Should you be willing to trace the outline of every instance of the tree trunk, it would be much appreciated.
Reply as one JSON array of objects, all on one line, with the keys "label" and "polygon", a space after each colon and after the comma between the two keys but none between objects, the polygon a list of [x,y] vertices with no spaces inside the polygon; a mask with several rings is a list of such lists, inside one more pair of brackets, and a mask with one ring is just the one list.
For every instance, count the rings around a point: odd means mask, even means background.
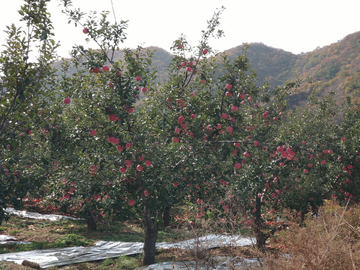
[{"label": "tree trunk", "polygon": [[150,265],[155,263],[155,257],[156,247],[155,249],[158,233],[158,225],[155,224],[155,220],[151,218],[151,215],[149,210],[145,207],[144,210],[143,224],[145,233],[145,237],[142,264],[145,265]]},{"label": "tree trunk", "polygon": [[254,224],[254,231],[256,238],[256,246],[258,250],[263,251],[264,251],[265,244],[266,240],[265,234],[261,231],[262,226],[261,225],[261,205],[262,203],[260,198],[256,197],[256,208]]},{"label": "tree trunk", "polygon": [[170,213],[170,207],[166,207],[163,215],[163,225],[166,227],[170,225],[171,218]]},{"label": "tree trunk", "polygon": [[87,228],[91,231],[96,231],[97,228],[95,219],[91,211],[89,209],[87,212]]}]

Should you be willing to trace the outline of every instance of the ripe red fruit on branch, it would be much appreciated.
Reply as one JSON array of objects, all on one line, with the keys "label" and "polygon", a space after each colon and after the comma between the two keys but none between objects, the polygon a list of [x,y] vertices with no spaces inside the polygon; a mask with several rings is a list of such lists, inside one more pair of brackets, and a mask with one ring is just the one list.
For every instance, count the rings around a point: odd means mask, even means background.
[{"label": "ripe red fruit on branch", "polygon": [[179,142],[179,138],[177,137],[173,137],[173,141],[174,143],[178,143]]},{"label": "ripe red fruit on branch", "polygon": [[117,147],[118,152],[119,151],[123,151],[123,146],[119,145]]},{"label": "ripe red fruit on branch", "polygon": [[85,28],[82,30],[84,34],[88,34],[88,30],[89,29]]},{"label": "ripe red fruit on branch", "polygon": [[244,152],[244,156],[247,157],[251,156],[250,155],[248,152]]},{"label": "ripe red fruit on branch", "polygon": [[174,187],[177,187],[178,185],[177,181],[176,183],[175,181],[173,184]]},{"label": "ripe red fruit on branch", "polygon": [[108,72],[109,70],[109,66],[105,65],[103,65],[102,70],[104,72]]},{"label": "ripe red fruit on branch", "polygon": [[126,146],[127,149],[132,147],[132,143],[127,143]]},{"label": "ripe red fruit on branch", "polygon": [[205,55],[209,52],[207,51],[209,50],[205,49],[202,51],[203,55]]},{"label": "ripe red fruit on branch", "polygon": [[240,169],[241,168],[241,164],[239,163],[235,163],[234,168],[236,169]]},{"label": "ripe red fruit on branch", "polygon": [[110,116],[109,114],[109,120],[111,121],[115,121],[116,119],[116,118],[115,114],[111,114]]},{"label": "ripe red fruit on branch", "polygon": [[91,130],[90,133],[93,137],[94,136],[97,134],[96,130]]},{"label": "ripe red fruit on branch", "polygon": [[70,98],[66,98],[63,100],[64,104],[69,104],[71,102]]},{"label": "ripe red fruit on branch", "polygon": [[137,168],[136,168],[140,173],[143,169],[143,167],[141,165],[137,165]]},{"label": "ripe red fruit on branch", "polygon": [[232,85],[231,84],[227,84],[226,87],[226,89],[230,90],[232,87]]},{"label": "ripe red fruit on branch", "polygon": [[136,202],[132,199],[128,201],[129,206],[133,206],[135,203]]},{"label": "ripe red fruit on branch", "polygon": [[145,93],[146,91],[147,93],[147,88],[145,87],[143,87],[142,86],[141,91]]},{"label": "ripe red fruit on branch", "polygon": [[225,129],[230,133],[233,132],[233,128],[230,126]]},{"label": "ripe red fruit on branch", "polygon": [[227,114],[226,113],[222,113],[221,117],[224,119],[227,119]]},{"label": "ripe red fruit on branch", "polygon": [[118,170],[122,173],[125,174],[127,169],[123,167],[122,167]]},{"label": "ripe red fruit on branch", "polygon": [[226,92],[226,96],[229,97],[233,96],[232,95],[232,93],[230,92]]},{"label": "ripe red fruit on branch", "polygon": [[149,194],[148,190],[145,190],[144,193],[145,196],[149,196]]},{"label": "ripe red fruit on branch", "polygon": [[192,70],[191,67],[187,67],[186,70],[186,71],[190,72]]},{"label": "ripe red fruit on branch", "polygon": [[148,161],[145,161],[145,165],[149,167],[150,165],[151,167],[152,162],[150,160],[146,160]]},{"label": "ripe red fruit on branch", "polygon": [[186,119],[182,116],[181,115],[178,119],[178,123],[180,124],[184,122],[185,120]]}]

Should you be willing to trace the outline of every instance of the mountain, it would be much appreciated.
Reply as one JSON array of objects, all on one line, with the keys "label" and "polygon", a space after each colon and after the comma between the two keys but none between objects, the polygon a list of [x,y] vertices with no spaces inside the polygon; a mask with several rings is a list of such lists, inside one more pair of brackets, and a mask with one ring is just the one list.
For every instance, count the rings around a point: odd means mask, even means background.
[{"label": "mountain", "polygon": [[[284,85],[288,81],[293,80],[298,76],[303,78],[310,76],[317,82],[310,85],[306,84],[300,88],[298,93],[291,97],[289,103],[290,107],[297,106],[303,106],[307,99],[307,97],[312,91],[316,91],[317,95],[326,94],[331,91],[335,91],[335,98],[340,102],[344,101],[346,97],[350,97],[353,104],[360,105],[360,31],[347,36],[343,39],[337,42],[322,48],[318,48],[311,52],[299,54],[295,54],[267,46],[261,43],[250,43],[247,51],[247,55],[253,67],[257,72],[260,86],[267,80],[271,87]],[[172,59],[172,55],[164,49],[157,47],[149,47],[150,50],[156,50],[153,60],[153,64],[157,67],[158,73],[158,77],[161,81],[166,78],[166,68]],[[239,55],[244,53],[243,48],[246,45],[241,45],[225,51],[231,60]],[[115,56],[115,60],[122,58],[122,51]],[[60,67],[60,63],[58,62],[53,66]]]},{"label": "mountain", "polygon": [[[290,99],[290,106],[303,105],[306,100],[307,95],[312,91],[316,91],[318,95],[329,93],[331,91],[335,91],[335,98],[340,102],[344,101],[346,97],[350,97],[353,104],[360,105],[360,31],[347,36],[342,40],[322,48],[318,48],[311,52],[301,54],[297,55],[280,49],[276,49],[265,45],[261,43],[251,43],[247,53],[253,68],[258,72],[259,84],[264,83],[267,77],[271,86],[276,86],[283,85],[286,81],[295,79],[297,75],[301,77],[311,76],[317,82],[311,85],[307,85],[300,88],[299,92]],[[243,45],[225,51],[231,59],[244,52],[242,51]]]}]

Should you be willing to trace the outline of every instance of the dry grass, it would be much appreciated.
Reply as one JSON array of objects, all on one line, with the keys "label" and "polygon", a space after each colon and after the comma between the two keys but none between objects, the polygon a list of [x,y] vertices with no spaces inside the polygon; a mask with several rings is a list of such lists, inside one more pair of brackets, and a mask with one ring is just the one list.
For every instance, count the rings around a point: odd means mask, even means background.
[{"label": "dry grass", "polygon": [[341,207],[335,202],[328,202],[321,208],[318,217],[309,216],[305,218],[304,222],[300,225],[296,221],[293,215],[289,214],[289,229],[278,234],[271,242],[275,245],[280,244],[286,247],[282,254],[288,254],[292,257],[267,255],[264,259],[264,266],[268,269],[333,269],[339,270],[360,269],[360,244],[359,240],[360,212],[360,207]]}]

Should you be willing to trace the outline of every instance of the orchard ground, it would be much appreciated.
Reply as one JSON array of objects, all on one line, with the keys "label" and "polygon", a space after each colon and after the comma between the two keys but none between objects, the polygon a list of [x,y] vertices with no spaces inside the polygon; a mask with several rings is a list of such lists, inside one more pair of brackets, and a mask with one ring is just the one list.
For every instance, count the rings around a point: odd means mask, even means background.
[{"label": "orchard ground", "polygon": [[[319,269],[330,267],[329,269],[357,269],[352,267],[360,264],[360,244],[358,240],[360,236],[360,206],[342,207],[335,201],[327,201],[319,211],[320,215],[315,218],[308,215],[302,225],[298,225],[299,219],[295,212],[287,212],[288,229],[277,233],[268,242],[264,253],[259,253],[255,247],[227,247],[201,252],[195,256],[194,252],[187,250],[172,249],[168,250],[161,250],[156,253],[156,262],[201,260],[206,261],[215,256],[220,256],[250,258],[262,257],[264,263],[263,267],[267,269],[298,269],[303,265],[315,267]],[[139,219],[125,222],[100,220],[97,232],[88,232],[85,221],[62,221],[54,222],[43,220],[34,220],[11,216],[10,220],[0,227],[1,234],[14,235],[18,240],[34,242],[29,245],[1,245],[0,253],[16,252],[29,250],[71,246],[89,246],[98,240],[125,241],[142,241],[144,234]],[[51,269],[71,269],[75,270],[92,269],[133,269],[141,266],[141,254],[134,256],[127,256],[99,261],[76,264]],[[194,233],[204,233],[204,228],[196,225],[193,230],[183,222],[178,223],[172,222],[170,227],[160,229],[158,242],[167,241],[171,242],[186,238],[194,238]],[[49,213],[42,203],[24,205],[27,210]],[[9,262],[0,262],[0,269],[31,269]],[[282,255],[289,253],[292,257],[291,261]],[[61,214],[60,210],[54,209],[51,213]],[[77,216],[76,212],[70,211],[71,216]],[[247,235],[252,235],[252,231],[247,231]],[[208,233],[210,233],[209,228],[205,228]]]}]

